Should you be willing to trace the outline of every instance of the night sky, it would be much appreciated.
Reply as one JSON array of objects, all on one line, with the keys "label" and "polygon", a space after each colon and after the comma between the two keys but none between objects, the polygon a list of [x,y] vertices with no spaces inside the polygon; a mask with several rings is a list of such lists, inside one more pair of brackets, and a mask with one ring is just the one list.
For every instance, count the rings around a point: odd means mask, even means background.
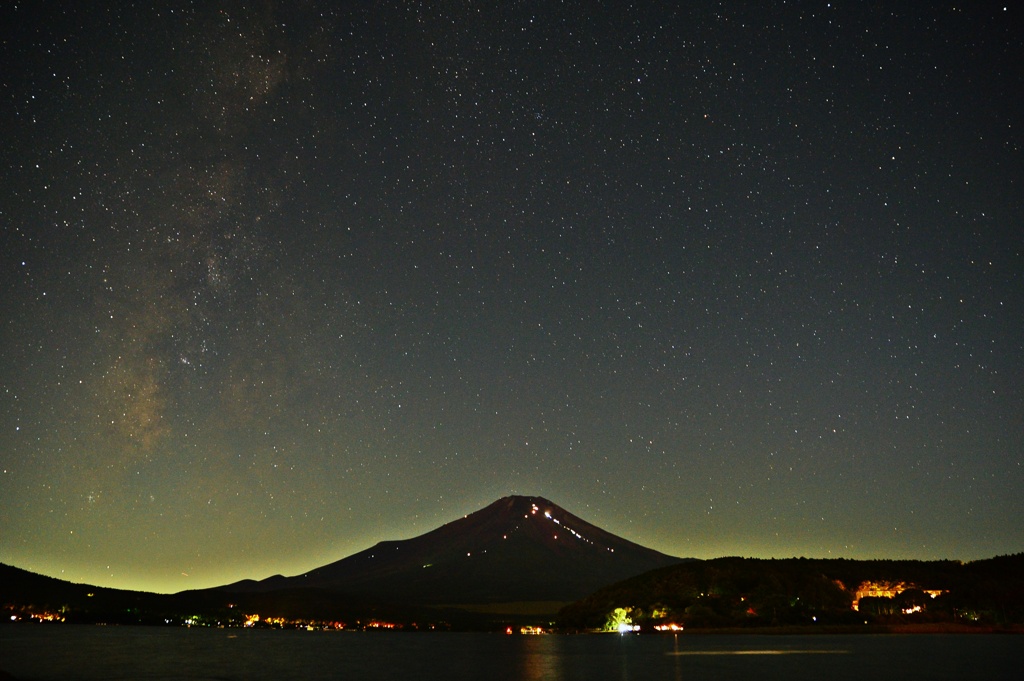
[{"label": "night sky", "polygon": [[167,592],[308,570],[385,540],[413,537],[509,494],[541,495],[615,534],[676,556],[977,559],[1024,550],[1024,52],[1020,8],[997,3],[729,2],[282,2],[5,2],[0,13],[0,223],[2,230],[0,377],[0,561],[67,580]]}]

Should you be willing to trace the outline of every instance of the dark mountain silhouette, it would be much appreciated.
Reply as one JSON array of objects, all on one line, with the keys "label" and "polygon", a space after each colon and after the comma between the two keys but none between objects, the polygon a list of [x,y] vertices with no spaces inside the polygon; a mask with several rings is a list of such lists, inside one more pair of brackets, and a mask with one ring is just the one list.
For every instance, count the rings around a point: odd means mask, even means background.
[{"label": "dark mountain silhouette", "polygon": [[415,538],[399,541],[385,541],[354,555],[294,577],[275,576],[258,582],[249,580],[221,587],[221,591],[254,592],[312,588],[347,594],[362,600],[428,605],[469,605],[548,601],[570,602],[606,585],[680,560],[608,533],[541,497],[512,496],[501,499],[478,511]]},{"label": "dark mountain silhouette", "polygon": [[[1024,553],[964,563],[948,560],[767,559],[729,557],[681,563],[645,573],[605,587],[559,611],[559,624],[568,629],[590,629],[603,627],[617,608],[627,613],[636,625],[651,626],[669,622],[685,624],[686,628],[828,624],[864,624],[954,623],[984,626],[1024,624]],[[900,593],[894,595],[858,597],[860,585],[881,584]],[[859,610],[853,610],[854,599],[859,599]]]},{"label": "dark mountain silhouette", "polygon": [[474,613],[451,609],[366,602],[333,592],[316,589],[288,589],[268,592],[230,593],[217,590],[193,590],[170,594],[122,590],[64,581],[0,563],[0,619],[5,622],[56,618],[66,622],[84,624],[112,624],[183,625],[190,621],[203,626],[241,626],[247,615],[255,613],[294,620],[344,621],[357,626],[359,622],[383,619],[402,623],[421,622],[442,622],[447,628],[476,629],[491,627],[489,619]]}]

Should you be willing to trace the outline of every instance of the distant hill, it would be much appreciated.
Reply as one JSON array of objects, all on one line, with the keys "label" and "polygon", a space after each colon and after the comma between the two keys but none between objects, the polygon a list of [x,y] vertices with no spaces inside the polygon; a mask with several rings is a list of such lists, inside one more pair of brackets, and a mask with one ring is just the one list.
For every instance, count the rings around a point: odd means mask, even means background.
[{"label": "distant hill", "polygon": [[141,612],[158,613],[175,611],[174,596],[108,588],[70,582],[42,575],[4,564],[0,564],[0,603],[7,617],[32,614],[58,616],[77,622],[137,622],[142,621],[136,616]]},{"label": "distant hill", "polygon": [[723,558],[682,563],[648,572],[607,586],[561,610],[558,622],[569,629],[605,628],[613,618],[629,618],[631,624],[650,626],[672,622],[687,628],[871,623],[890,624],[955,622],[968,624],[1009,625],[1024,623],[1024,553],[971,562],[882,560]]},{"label": "distant hill", "polygon": [[678,560],[604,532],[540,497],[509,497],[419,537],[405,541],[387,542],[297,577],[241,582],[213,589],[157,594],[76,584],[0,564],[0,613],[5,621],[51,618],[83,623],[239,625],[253,614],[296,621],[344,622],[357,628],[382,619],[415,628],[493,629],[518,622],[550,621],[558,606],[576,599],[557,614],[560,625],[567,630],[603,628],[616,618],[647,628],[673,621],[688,628],[848,624],[958,624],[1019,628],[1024,622],[1024,553],[971,562],[825,559],[749,559]]},{"label": "distant hill", "polygon": [[0,606],[15,618],[36,613],[61,614],[69,621],[120,623],[182,623],[188,620],[210,623],[238,622],[244,612],[296,619],[361,621],[384,618],[396,621],[442,622],[455,627],[478,628],[516,616],[553,615],[558,608],[606,585],[680,560],[610,534],[540,497],[511,496],[418,537],[401,541],[385,541],[354,555],[295,577],[276,576],[261,581],[247,580],[211,589],[193,590],[168,595],[119,590],[67,582],[0,564]]},{"label": "distant hill", "polygon": [[276,576],[257,582],[249,580],[220,587],[221,591],[241,593],[271,592],[283,589],[315,589],[350,595],[363,600],[418,605],[488,605],[516,602],[572,602],[608,584],[682,560],[639,545],[605,531],[541,497],[511,496],[500,499],[480,510],[420,536],[406,540],[381,542],[366,550],[295,577]]},{"label": "distant hill", "polygon": [[5,622],[11,619],[26,621],[54,618],[71,623],[182,625],[192,623],[202,626],[239,625],[251,614],[299,620],[345,621],[351,624],[379,619],[401,622],[443,622],[450,627],[474,629],[489,626],[488,619],[472,613],[448,609],[393,605],[371,602],[317,589],[286,589],[273,592],[240,594],[208,590],[187,591],[174,594],[163,594],[113,589],[69,582],[0,563],[0,614]]}]

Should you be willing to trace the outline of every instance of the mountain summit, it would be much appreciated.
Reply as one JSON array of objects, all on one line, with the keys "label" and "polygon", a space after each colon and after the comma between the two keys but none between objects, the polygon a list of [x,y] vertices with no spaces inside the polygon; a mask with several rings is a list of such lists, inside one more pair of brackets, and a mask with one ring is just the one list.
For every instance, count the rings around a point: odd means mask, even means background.
[{"label": "mountain summit", "polygon": [[278,577],[227,586],[223,590],[268,591],[298,588],[314,588],[349,594],[360,599],[424,605],[461,605],[537,601],[575,601],[608,584],[681,560],[620,538],[581,519],[542,497],[510,496],[498,500],[484,508],[420,536],[403,541],[385,541],[359,553],[295,577]]}]

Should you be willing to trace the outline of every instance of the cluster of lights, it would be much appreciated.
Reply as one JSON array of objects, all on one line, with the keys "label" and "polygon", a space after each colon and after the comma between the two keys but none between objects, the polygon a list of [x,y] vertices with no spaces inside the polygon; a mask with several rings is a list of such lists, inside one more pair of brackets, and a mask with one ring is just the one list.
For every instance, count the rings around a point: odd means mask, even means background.
[{"label": "cluster of lights", "polygon": [[[860,599],[867,597],[893,598],[906,590],[915,589],[922,591],[933,599],[943,594],[945,590],[921,589],[912,583],[898,582],[867,582],[861,582],[856,591],[856,596],[852,604],[852,609],[858,612]],[[910,614],[914,612],[920,612],[922,608],[918,607],[904,610],[904,614]]]},{"label": "cluster of lights", "polygon": [[[268,617],[257,614],[244,614],[241,620],[235,619],[224,621],[215,620],[202,615],[190,615],[181,620],[163,618],[164,625],[174,625],[179,623],[187,627],[240,627],[250,628],[259,627],[304,629],[310,631],[344,630],[349,626],[345,622],[337,621],[290,619],[279,617]],[[64,613],[59,612],[23,610],[9,614],[9,622],[47,622],[62,623],[67,621]],[[403,629],[402,625],[374,620],[366,624],[357,623],[355,628],[393,629]],[[234,608],[235,604],[228,604],[228,608]]]},{"label": "cluster of lights", "polygon": [[389,630],[397,628],[401,628],[401,625],[396,624],[391,622],[387,622],[374,620],[365,625],[366,628],[375,629],[384,629]]},{"label": "cluster of lights", "polygon": [[346,626],[345,622],[336,621],[292,620],[281,617],[262,617],[258,614],[244,615],[243,627],[250,628],[261,626],[265,626],[277,628],[288,628],[305,629],[309,631],[324,630],[343,630]]},{"label": "cluster of lights", "polygon": [[[641,625],[634,622],[630,615],[633,609],[629,607],[620,607],[614,609],[608,616],[604,631],[618,632],[620,634],[632,633],[641,631]],[[653,626],[654,631],[661,632],[679,632],[684,630],[683,625],[673,622],[667,622]],[[668,615],[666,610],[655,609],[651,614],[653,618],[663,619]]]},{"label": "cluster of lights", "polygon": [[[569,527],[564,525],[548,511],[543,512],[544,517],[556,524],[563,527],[576,538],[589,544],[593,545],[594,542],[586,538],[576,531]],[[531,513],[532,515],[536,515],[540,509],[536,504],[532,504]],[[606,547],[606,550],[610,552],[614,552],[614,549],[610,547]],[[556,540],[558,535],[553,535]],[[523,517],[527,518],[530,516],[525,516]]]},{"label": "cluster of lights", "polygon": [[15,614],[10,616],[10,620],[13,622],[24,620],[31,620],[41,622],[65,622],[65,618],[62,614],[43,611],[45,612],[28,612],[20,616]]},{"label": "cluster of lights", "polygon": [[[532,626],[524,626],[519,628],[519,634],[524,635],[541,635],[547,633],[542,627],[530,625]],[[510,626],[504,631],[508,635],[515,633],[513,628]]]}]

